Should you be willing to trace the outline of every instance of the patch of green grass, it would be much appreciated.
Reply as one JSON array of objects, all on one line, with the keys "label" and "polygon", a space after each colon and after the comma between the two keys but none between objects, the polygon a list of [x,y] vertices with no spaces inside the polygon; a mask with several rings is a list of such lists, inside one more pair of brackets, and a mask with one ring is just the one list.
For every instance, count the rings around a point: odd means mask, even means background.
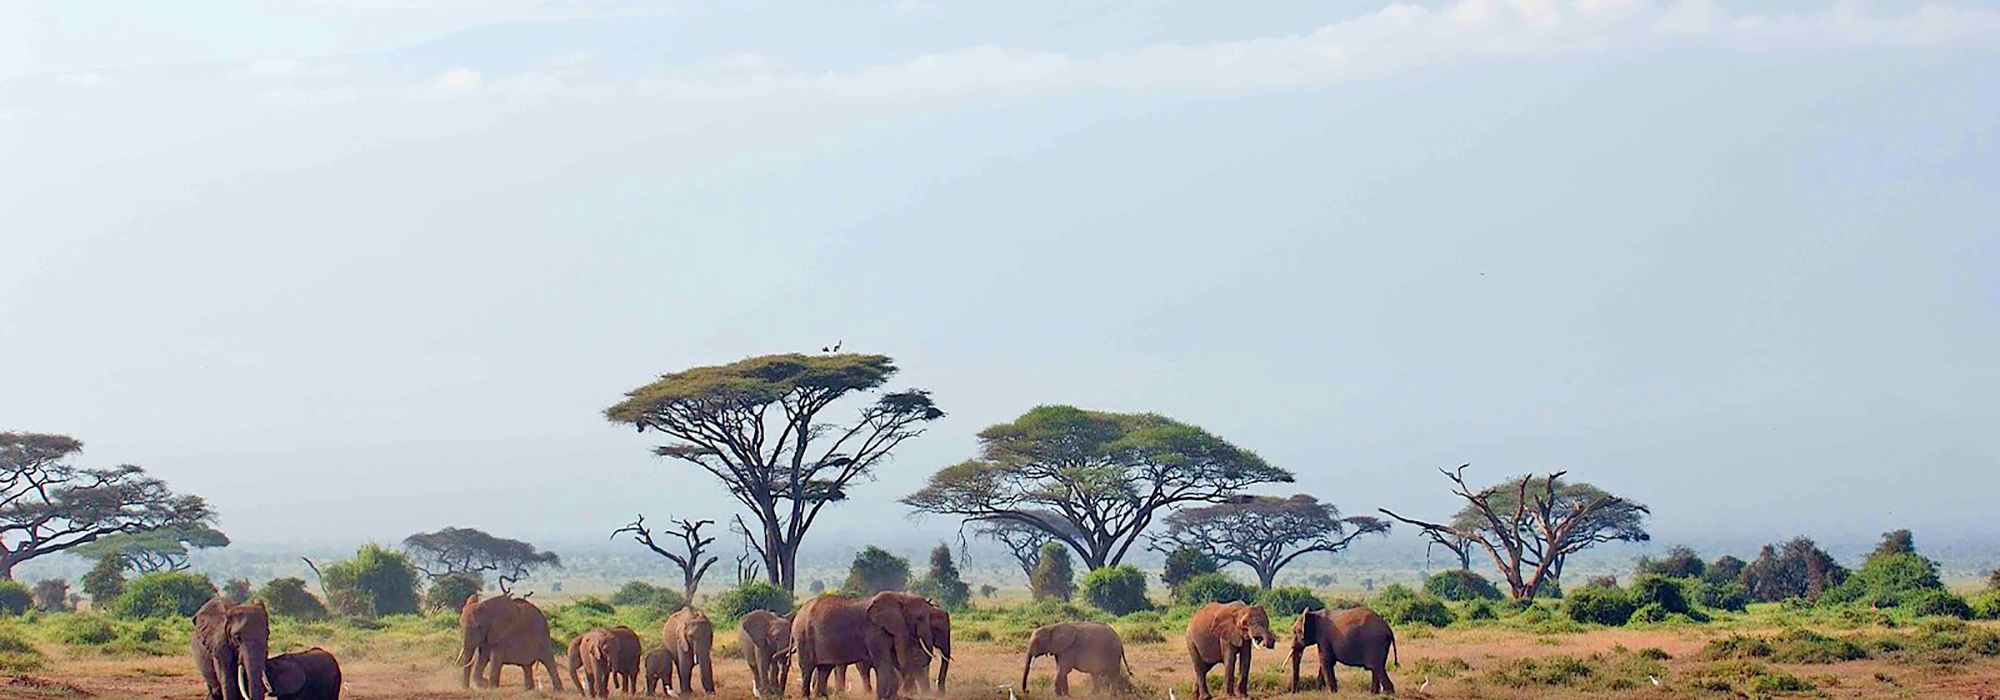
[{"label": "patch of green grass", "polygon": [[1633,690],[1650,683],[1649,677],[1656,677],[1665,673],[1666,667],[1661,662],[1624,651],[1616,651],[1581,657],[1562,655],[1510,660],[1486,671],[1481,678],[1486,683],[1512,688],[1559,687],[1601,691],[1610,690]]}]

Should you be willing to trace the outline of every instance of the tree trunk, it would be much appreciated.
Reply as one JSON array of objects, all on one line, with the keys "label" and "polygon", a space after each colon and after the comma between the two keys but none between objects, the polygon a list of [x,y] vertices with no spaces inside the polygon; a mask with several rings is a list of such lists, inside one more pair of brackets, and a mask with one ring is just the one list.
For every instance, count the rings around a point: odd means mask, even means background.
[{"label": "tree trunk", "polygon": [[1276,568],[1257,567],[1256,572],[1259,578],[1260,589],[1269,590],[1273,588],[1275,576],[1277,572]]}]

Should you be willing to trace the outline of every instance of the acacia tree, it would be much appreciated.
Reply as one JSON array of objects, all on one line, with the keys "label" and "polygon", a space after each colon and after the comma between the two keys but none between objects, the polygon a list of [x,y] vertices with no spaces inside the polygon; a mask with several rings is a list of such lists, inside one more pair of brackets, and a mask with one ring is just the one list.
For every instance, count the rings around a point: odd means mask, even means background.
[{"label": "acacia tree", "polygon": [[[670,523],[675,526],[672,536],[678,539],[679,551],[670,551],[657,543],[652,532],[644,523],[644,518],[641,514],[634,522],[613,531],[612,536],[622,533],[630,533],[634,540],[644,545],[657,554],[673,562],[682,571],[684,586],[684,600],[693,602],[701,580],[710,566],[719,559],[715,556],[702,557],[707,547],[715,541],[714,537],[701,535],[701,528],[713,524],[712,520],[691,521],[683,519],[669,519]],[[739,560],[738,586],[742,585],[742,564]]]},{"label": "acacia tree", "polygon": [[[758,521],[753,544],[771,582],[792,593],[795,589],[797,550],[824,507],[845,500],[849,484],[889,457],[900,444],[923,433],[921,426],[944,416],[924,390],[879,391],[898,370],[889,356],[862,354],[784,354],[749,358],[731,364],[695,368],[671,374],[628,392],[627,398],[604,412],[609,420],[664,434],[673,441],[654,450],[658,455],[700,468],[716,478]],[[847,398],[876,394],[848,423],[827,421],[828,411]]]},{"label": "acacia tree", "polygon": [[976,531],[979,536],[997,541],[1006,546],[1021,568],[1025,576],[1032,576],[1041,559],[1042,546],[1057,540],[1053,532],[1068,526],[1068,521],[1048,512],[1026,513],[1027,518],[1035,519],[1038,524],[1029,524],[1021,520],[994,520],[980,523]]},{"label": "acacia tree", "polygon": [[1488,553],[1509,586],[1514,600],[1530,600],[1548,584],[1559,582],[1565,557],[1600,543],[1615,541],[1643,541],[1650,538],[1643,528],[1643,517],[1651,512],[1644,505],[1605,492],[1586,483],[1561,481],[1567,471],[1557,471],[1537,480],[1532,474],[1475,492],[1468,487],[1462,476],[1468,464],[1450,470],[1440,469],[1454,484],[1453,493],[1467,502],[1450,524],[1419,521],[1380,508],[1384,515],[1445,537],[1462,538]]},{"label": "acacia tree", "polygon": [[108,556],[117,557],[128,568],[144,573],[167,570],[184,570],[190,567],[191,550],[225,547],[231,542],[224,533],[202,524],[187,524],[167,527],[146,532],[112,534],[90,543],[73,548],[70,554],[95,560]]},{"label": "acacia tree", "polygon": [[413,534],[402,541],[416,570],[433,579],[450,575],[465,575],[482,580],[487,572],[494,572],[501,591],[509,592],[512,584],[537,569],[548,567],[561,568],[561,562],[558,554],[538,550],[534,545],[523,541],[497,537],[474,528],[447,527],[435,532]]},{"label": "acacia tree", "polygon": [[1013,524],[1040,529],[1078,553],[1092,570],[1117,564],[1162,510],[1182,503],[1221,502],[1251,484],[1293,481],[1292,474],[1199,428],[1155,414],[1125,414],[1085,410],[1069,406],[1040,406],[1012,422],[989,427],[980,432],[981,456],[934,473],[926,487],[902,500],[921,512],[958,515],[972,521]]},{"label": "acacia tree", "polygon": [[11,580],[13,567],[27,560],[85,545],[110,535],[149,532],[175,526],[207,527],[216,515],[201,497],[174,493],[164,482],[148,475],[140,466],[126,465],[102,469],[76,468],[66,461],[82,450],[82,442],[64,435],[0,432],[0,579]]},{"label": "acacia tree", "polygon": [[1218,560],[1245,564],[1257,574],[1261,589],[1271,588],[1279,571],[1300,556],[1315,552],[1337,553],[1359,537],[1370,534],[1387,535],[1391,524],[1373,516],[1341,517],[1337,508],[1305,493],[1288,497],[1246,496],[1223,503],[1178,511],[1166,517],[1167,533],[1154,539],[1151,548],[1166,554],[1179,549],[1196,549]]}]

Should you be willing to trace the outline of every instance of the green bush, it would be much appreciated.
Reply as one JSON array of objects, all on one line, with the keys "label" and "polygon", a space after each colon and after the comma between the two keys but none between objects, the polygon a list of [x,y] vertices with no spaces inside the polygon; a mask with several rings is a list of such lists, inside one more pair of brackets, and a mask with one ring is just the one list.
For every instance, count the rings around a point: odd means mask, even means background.
[{"label": "green bush", "polygon": [[463,573],[452,573],[434,578],[424,595],[423,606],[426,611],[449,610],[453,612],[459,612],[469,597],[482,591],[485,583],[479,576]]},{"label": "green bush", "polygon": [[122,593],[125,580],[123,574],[125,566],[123,558],[115,553],[109,553],[99,558],[93,568],[81,577],[79,584],[83,591],[97,608],[108,608]]},{"label": "green bush", "polygon": [[1861,604],[1873,607],[1897,607],[1902,605],[1915,593],[1923,591],[1941,591],[1944,587],[1940,580],[1935,563],[1914,552],[1891,551],[1873,555],[1857,570],[1823,596],[1820,602],[1835,604]]},{"label": "green bush", "polygon": [[1442,601],[1424,594],[1402,601],[1385,612],[1378,610],[1387,620],[1395,624],[1422,624],[1441,627],[1450,625],[1455,617],[1449,607]]},{"label": "green bush", "polygon": [[1706,574],[1707,564],[1688,546],[1675,546],[1670,548],[1662,558],[1657,560],[1641,556],[1635,568],[1635,574],[1642,575],[1652,574],[1673,578],[1685,578],[1700,579]]},{"label": "green bush", "polygon": [[1974,619],[1987,620],[2000,620],[2000,591],[1987,590],[1976,594],[1967,599],[1968,605],[1973,614]]},{"label": "green bush", "polygon": [[1308,610],[1326,609],[1326,603],[1315,595],[1310,589],[1302,587],[1279,587],[1261,591],[1256,597],[1256,603],[1265,607],[1270,615],[1296,615]]},{"label": "green bush", "polygon": [[625,583],[612,595],[611,602],[620,607],[645,605],[651,602],[662,591],[667,589],[643,581],[633,580]]},{"label": "green bush", "polygon": [[69,600],[69,588],[67,582],[61,579],[45,579],[36,583],[32,591],[34,609],[39,612],[60,612],[69,610],[71,606]]},{"label": "green bush", "polygon": [[1733,582],[1723,582],[1703,581],[1695,586],[1695,600],[1704,607],[1734,612],[1746,611],[1749,600],[1748,591],[1741,584]]},{"label": "green bush", "polygon": [[1944,590],[1928,590],[1911,594],[1906,598],[1904,607],[1918,615],[1950,617],[1960,619],[1972,619],[1975,613],[1965,600],[1956,595]]},{"label": "green bush", "polygon": [[1051,542],[1044,545],[1039,552],[1039,561],[1030,574],[1030,586],[1033,597],[1038,601],[1053,599],[1067,601],[1071,599],[1076,589],[1070,551],[1060,543]]},{"label": "green bush", "polygon": [[1122,565],[1097,569],[1087,574],[1082,582],[1081,591],[1092,606],[1114,615],[1121,615],[1151,609],[1152,605],[1146,596],[1147,585],[1145,575],[1137,569],[1128,565]]},{"label": "green bush", "polygon": [[610,615],[616,612],[615,607],[609,602],[595,596],[586,596],[572,601],[568,607],[578,610]]},{"label": "green bush", "polygon": [[21,632],[11,626],[0,627],[0,671],[19,673],[38,670],[43,666],[43,656]]},{"label": "green bush", "polygon": [[1220,568],[1218,562],[1206,552],[1198,549],[1184,547],[1173,551],[1167,555],[1161,579],[1163,584],[1170,588],[1176,588],[1184,582],[1198,575],[1218,572]]},{"label": "green bush", "polygon": [[930,552],[929,568],[925,576],[912,587],[912,591],[931,599],[949,610],[963,610],[968,606],[971,597],[970,588],[962,579],[958,568],[953,560],[948,545],[940,544]]},{"label": "green bush", "polygon": [[1634,580],[1628,590],[1628,595],[1635,608],[1635,615],[1641,609],[1649,607],[1657,608],[1657,612],[1650,612],[1640,621],[1649,622],[1664,622],[1672,620],[1675,615],[1682,616],[1693,622],[1708,622],[1708,616],[1692,605],[1686,592],[1687,587],[1698,585],[1693,579],[1680,579],[1657,575],[1643,575]]},{"label": "green bush", "polygon": [[417,571],[403,554],[369,543],[358,550],[354,558],[329,565],[323,569],[321,582],[335,611],[342,615],[363,618],[385,615],[419,613],[420,599],[417,592]]},{"label": "green bush", "polygon": [[855,556],[843,588],[847,591],[864,596],[886,591],[902,591],[907,589],[910,577],[910,569],[908,561],[878,547],[868,546]]},{"label": "green bush", "polygon": [[[1241,583],[1221,571],[1192,576],[1173,589],[1172,594],[1175,603],[1184,606],[1197,607],[1209,602],[1249,601],[1255,598],[1257,591],[1255,587]],[[1086,590],[1088,587],[1088,578],[1086,578]]]},{"label": "green bush", "polygon": [[117,639],[117,629],[108,621],[95,615],[79,613],[64,617],[54,627],[56,641],[73,646],[100,646],[108,644]]},{"label": "green bush", "polygon": [[1562,610],[1571,619],[1578,622],[1617,626],[1627,624],[1637,607],[1623,589],[1600,587],[1584,587],[1573,591],[1562,600]]},{"label": "green bush", "polygon": [[112,614],[128,618],[177,617],[189,618],[208,600],[218,594],[217,589],[206,577],[182,571],[160,571],[142,575],[126,583],[124,590],[111,607]]},{"label": "green bush", "polygon": [[1503,597],[1500,591],[1490,581],[1476,573],[1465,570],[1449,570],[1434,574],[1424,581],[1423,590],[1430,595],[1448,601],[1461,602],[1473,600],[1499,600]]},{"label": "green bush", "polygon": [[305,588],[305,580],[295,577],[281,577],[267,582],[253,597],[264,601],[270,614],[280,618],[289,618],[305,621],[316,621],[325,619],[328,615],[328,610],[322,602]]},{"label": "green bush", "polygon": [[739,618],[755,610],[767,610],[780,615],[790,614],[793,609],[793,601],[790,595],[781,588],[765,582],[752,582],[727,590],[717,596],[711,606],[718,615],[727,618]]},{"label": "green bush", "polygon": [[25,613],[33,607],[34,601],[33,592],[26,586],[16,581],[9,579],[0,579],[0,614],[13,615],[20,615]]},{"label": "green bush", "polygon": [[1499,612],[1494,601],[1483,599],[1475,599],[1463,607],[1462,615],[1464,619],[1473,620],[1492,620],[1499,618]]}]

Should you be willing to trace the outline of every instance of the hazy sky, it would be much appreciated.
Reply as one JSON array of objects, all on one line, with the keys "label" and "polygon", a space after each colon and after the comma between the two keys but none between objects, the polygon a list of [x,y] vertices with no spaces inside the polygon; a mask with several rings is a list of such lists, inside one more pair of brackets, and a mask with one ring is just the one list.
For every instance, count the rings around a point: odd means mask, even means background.
[{"label": "hazy sky", "polygon": [[1435,468],[1470,461],[1478,479],[1556,467],[1654,506],[1661,538],[1996,531],[1991,498],[2000,491],[2000,88],[2000,3],[1467,0],[1460,2],[749,2],[350,0],[154,3],[30,0],[0,7],[0,429],[66,432],[87,442],[84,465],[134,462],[214,502],[231,537],[247,542],[386,540],[451,524],[530,538],[599,537],[636,514],[727,517],[732,505],[696,472],[649,456],[655,437],[605,423],[599,411],[663,371],[830,344],[890,355],[950,413],[825,521],[828,531],[910,533],[900,498],[937,468],[972,455],[975,431],[1043,402],[1164,413],[1208,428],[1300,474],[1297,486],[1359,514],[1381,506],[1441,518],[1454,507]]}]

